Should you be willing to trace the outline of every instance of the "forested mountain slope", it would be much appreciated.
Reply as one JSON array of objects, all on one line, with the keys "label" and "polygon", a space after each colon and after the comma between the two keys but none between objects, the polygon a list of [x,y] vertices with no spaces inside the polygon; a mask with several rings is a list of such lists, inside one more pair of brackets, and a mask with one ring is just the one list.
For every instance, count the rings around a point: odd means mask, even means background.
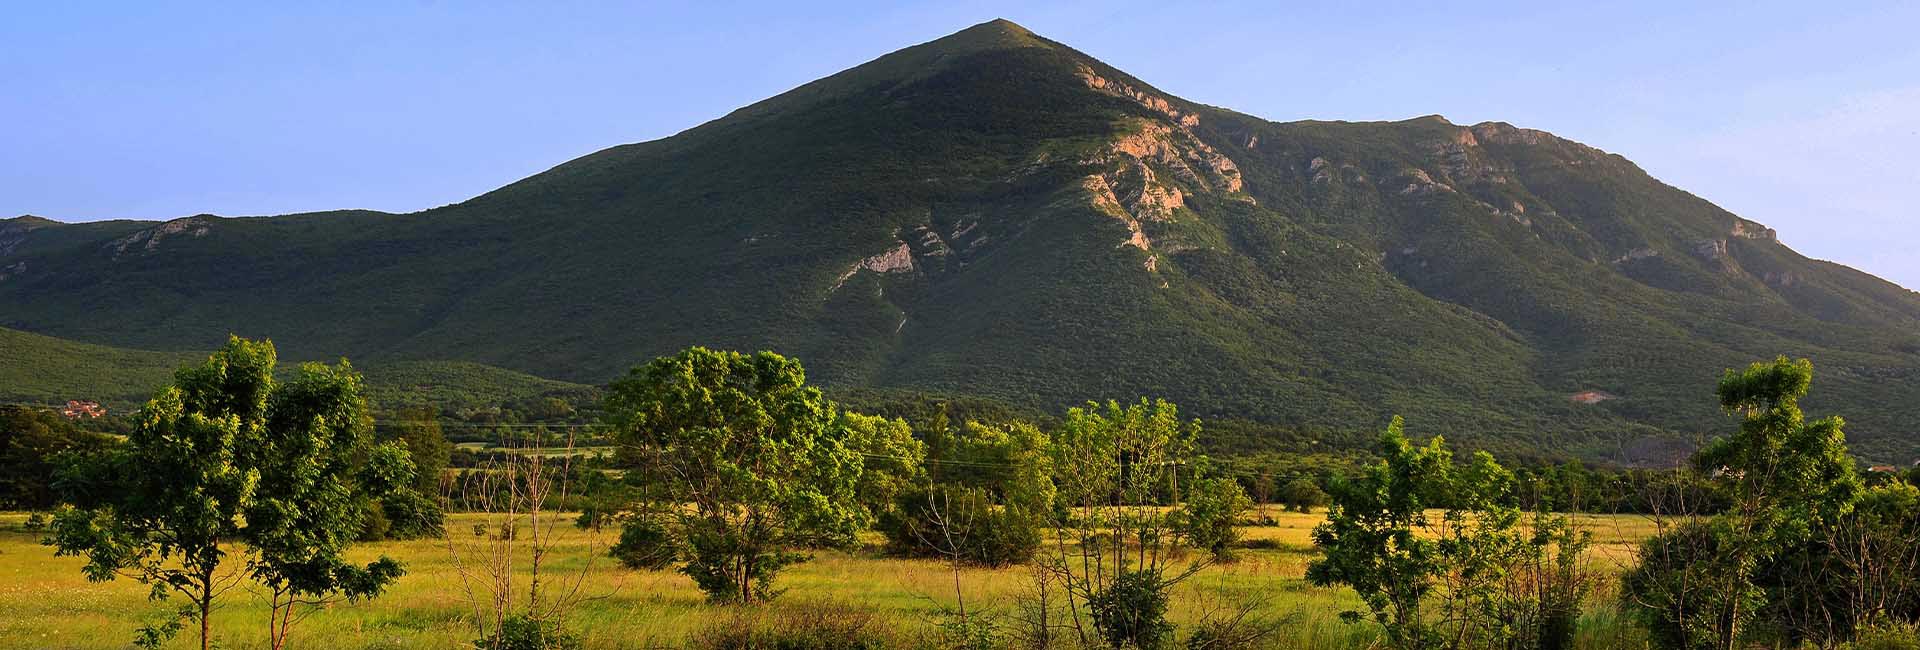
[{"label": "forested mountain slope", "polygon": [[690,345],[779,351],[803,359],[816,382],[975,396],[1051,410],[1092,398],[1164,395],[1195,415],[1336,428],[1371,429],[1398,412],[1418,431],[1610,458],[1648,438],[1730,427],[1713,404],[1712,382],[1721,370],[1781,354],[1813,357],[1821,372],[1811,410],[1846,414],[1859,447],[1875,459],[1908,460],[1919,447],[1904,406],[1920,401],[1920,296],[1855,270],[1798,256],[1766,228],[1654,179],[1624,158],[1547,134],[1494,122],[1462,127],[1435,116],[1391,123],[1273,122],[1175,98],[1085,55],[1002,20],[879,58],[663,140],[609,148],[459,204],[407,215],[354,211],[268,217],[65,224],[29,217],[0,222],[0,325],[90,343],[150,349],[210,349],[231,332],[274,339],[289,358],[466,360],[574,382],[602,383],[640,361]]}]

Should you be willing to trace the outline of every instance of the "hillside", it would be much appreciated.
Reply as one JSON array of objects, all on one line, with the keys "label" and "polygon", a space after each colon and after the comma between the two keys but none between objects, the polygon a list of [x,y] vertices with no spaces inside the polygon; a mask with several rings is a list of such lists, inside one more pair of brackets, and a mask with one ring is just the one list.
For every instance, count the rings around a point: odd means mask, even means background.
[{"label": "hillside", "polygon": [[[0,393],[0,404],[59,405],[70,399],[91,399],[107,405],[112,411],[123,412],[137,407],[170,381],[176,368],[204,360],[205,352],[155,352],[81,343],[2,328],[0,332]],[[365,377],[368,397],[377,410],[429,405],[450,409],[462,406],[491,407],[507,402],[551,396],[575,398],[593,391],[591,387],[545,379],[470,362],[376,361],[353,364]],[[283,372],[292,373],[299,363],[282,363]]]},{"label": "hillside", "polygon": [[174,369],[204,355],[123,349],[63,340],[0,327],[0,376],[0,403],[56,405],[71,399],[89,399],[107,404],[110,408],[123,409],[144,401],[160,386],[170,380]]},{"label": "hillside", "polygon": [[1273,122],[1187,101],[1003,20],[881,57],[663,140],[612,147],[459,204],[407,215],[351,211],[247,219],[202,215],[169,221],[65,224],[29,217],[0,222],[0,325],[96,344],[155,349],[208,349],[230,332],[275,338],[285,357],[470,361],[573,382],[602,383],[645,359],[689,345],[776,350],[803,358],[814,380],[837,386],[969,395],[1050,411],[1088,399],[1167,396],[1195,415],[1361,430],[1403,413],[1414,430],[1595,458],[1617,458],[1648,440],[1730,427],[1712,403],[1712,381],[1722,369],[1781,354],[1813,357],[1821,372],[1811,410],[1846,414],[1858,448],[1877,460],[1906,461],[1920,451],[1901,406],[1920,399],[1920,296],[1855,270],[1797,255],[1764,227],[1656,180],[1624,158],[1542,132],[1496,123],[1458,126],[1436,116],[1397,122]]}]

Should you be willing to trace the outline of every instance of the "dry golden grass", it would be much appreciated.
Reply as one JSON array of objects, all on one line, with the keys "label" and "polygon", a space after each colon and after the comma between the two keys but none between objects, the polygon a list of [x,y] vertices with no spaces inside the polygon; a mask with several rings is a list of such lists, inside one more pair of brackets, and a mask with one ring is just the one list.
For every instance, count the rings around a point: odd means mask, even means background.
[{"label": "dry golden grass", "polygon": [[[81,576],[79,558],[58,558],[23,526],[25,514],[0,514],[0,648],[125,648],[137,626],[177,605],[147,602],[145,588],[126,580],[90,584]],[[1240,551],[1240,561],[1210,567],[1180,586],[1171,619],[1187,625],[1242,602],[1258,603],[1261,615],[1283,622],[1271,646],[1278,648],[1332,648],[1364,646],[1373,638],[1370,628],[1340,623],[1337,612],[1359,605],[1348,590],[1311,587],[1302,577],[1313,554],[1309,534],[1323,515],[1275,512],[1278,526],[1243,528],[1244,538],[1272,547]],[[390,592],[371,602],[336,605],[305,620],[294,631],[294,648],[461,648],[475,636],[472,615],[444,540],[363,544],[353,550],[357,558],[389,555],[405,563],[408,573]],[[689,580],[677,573],[629,571],[591,551],[612,542],[613,530],[597,535],[560,525],[549,577],[591,568],[581,590],[592,597],[575,609],[568,626],[584,636],[589,648],[679,647],[704,626],[726,624],[737,611],[707,604]],[[847,603],[872,611],[901,638],[930,638],[942,610],[953,605],[952,576],[944,563],[884,557],[873,551],[826,551],[780,575],[779,586],[787,590],[771,607],[804,608],[826,602]],[[1006,615],[1031,578],[1026,568],[966,569],[961,579],[970,610]],[[223,648],[264,648],[266,608],[262,597],[236,590],[216,614],[215,629]],[[1580,516],[1579,521],[1596,535],[1596,566],[1608,570],[1627,559],[1633,542],[1651,532],[1651,521],[1627,516]],[[1624,623],[1605,606],[1597,606],[1583,624],[1583,648],[1625,647]],[[454,515],[448,523],[453,535],[470,535],[477,515]],[[191,640],[183,636],[172,647],[188,648]]]}]

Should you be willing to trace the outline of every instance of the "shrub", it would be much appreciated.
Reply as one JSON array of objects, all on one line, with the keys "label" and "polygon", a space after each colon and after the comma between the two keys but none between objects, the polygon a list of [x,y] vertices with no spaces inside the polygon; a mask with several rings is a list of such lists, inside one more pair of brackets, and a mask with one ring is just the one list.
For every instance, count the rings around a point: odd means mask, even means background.
[{"label": "shrub", "polygon": [[[935,529],[935,514],[949,522],[963,522],[964,531],[956,531],[956,542],[964,563],[992,567],[1006,567],[1029,560],[1042,541],[1041,518],[1016,506],[996,506],[985,489],[943,488],[945,496],[937,501],[929,500],[929,489],[917,488],[901,495],[896,517],[890,517],[883,530],[895,552],[922,557],[938,557],[942,554],[927,537],[941,535]],[[934,512],[936,502],[942,512]]]},{"label": "shrub", "polygon": [[635,517],[629,519],[623,526],[619,541],[610,549],[610,554],[628,568],[646,570],[661,570],[672,566],[678,556],[678,545],[667,526],[655,517]]},{"label": "shrub", "polygon": [[1911,624],[1877,624],[1864,627],[1856,640],[1841,647],[1847,650],[1920,650],[1920,629]]},{"label": "shrub", "polygon": [[[1638,553],[1638,564],[1622,578],[1623,597],[1645,627],[1657,648],[1686,649],[1716,647],[1719,639],[1730,636],[1739,623],[1733,606],[1743,593],[1748,600],[1756,599],[1737,571],[1726,569],[1725,540],[1711,525],[1699,522],[1689,522],[1666,531],[1643,542]],[[1738,611],[1750,612],[1752,607],[1745,607]]]},{"label": "shrub", "polygon": [[1141,650],[1158,650],[1167,646],[1172,639],[1173,626],[1166,619],[1168,604],[1167,585],[1157,570],[1121,571],[1110,584],[1087,599],[1095,627],[1111,648],[1137,648]]},{"label": "shrub", "polygon": [[994,618],[980,615],[962,616],[949,611],[940,625],[940,647],[946,650],[995,650],[1005,645],[1001,627]]},{"label": "shrub", "polygon": [[385,538],[400,540],[425,539],[437,539],[445,536],[444,512],[438,503],[416,491],[403,489],[389,495],[381,500],[381,509],[388,524]]},{"label": "shrub", "polygon": [[1230,550],[1239,537],[1239,531],[1235,526],[1241,516],[1253,506],[1237,482],[1222,477],[1197,481],[1177,517],[1179,532],[1193,547],[1211,552],[1216,558],[1225,559],[1230,555]]},{"label": "shrub", "polygon": [[1291,481],[1280,489],[1280,499],[1287,509],[1303,513],[1310,512],[1313,508],[1324,506],[1329,503],[1330,497],[1319,485],[1310,479],[1302,478]]},{"label": "shrub", "polygon": [[504,619],[492,635],[473,641],[475,647],[487,650],[577,650],[582,647],[581,640],[576,636],[561,631],[557,623],[533,618],[522,615],[514,615]]}]

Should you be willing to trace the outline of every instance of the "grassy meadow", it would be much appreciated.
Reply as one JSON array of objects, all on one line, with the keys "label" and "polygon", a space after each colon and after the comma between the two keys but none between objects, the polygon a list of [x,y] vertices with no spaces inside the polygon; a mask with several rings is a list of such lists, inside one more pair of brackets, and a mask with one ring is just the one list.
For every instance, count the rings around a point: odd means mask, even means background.
[{"label": "grassy meadow", "polygon": [[[588,648],[681,648],[708,627],[734,625],[736,617],[829,610],[836,603],[871,613],[874,623],[905,642],[934,637],[943,610],[954,605],[953,576],[943,562],[887,557],[873,547],[851,551],[823,551],[779,576],[784,595],[762,609],[708,605],[689,579],[677,573],[626,570],[603,554],[618,530],[593,533],[573,528],[570,517],[558,526],[547,575],[551,586],[588,569],[579,591],[586,596],[568,620],[570,629],[583,633]],[[1308,537],[1323,515],[1270,511],[1278,525],[1245,528],[1237,562],[1212,566],[1178,587],[1170,618],[1181,626],[1229,613],[1242,603],[1257,603],[1259,615],[1278,622],[1269,648],[1346,648],[1372,645],[1372,627],[1342,624],[1338,612],[1360,606],[1349,590],[1315,588],[1302,578],[1314,552]],[[105,649],[129,647],[134,628],[179,604],[148,602],[144,588],[128,580],[89,584],[80,573],[80,558],[58,558],[38,542],[42,533],[25,529],[25,513],[0,514],[0,647]],[[337,604],[314,614],[294,628],[292,647],[337,648],[464,648],[476,636],[458,567],[451,559],[449,543],[464,553],[474,551],[473,526],[486,521],[483,515],[457,514],[448,517],[451,539],[368,543],[354,547],[353,556],[365,560],[384,553],[403,562],[408,573],[385,595],[370,602]],[[970,611],[1006,616],[1030,582],[1030,568],[964,569],[960,580]],[[1629,559],[1633,543],[1651,533],[1653,522],[1640,516],[1579,516],[1577,521],[1595,536],[1595,567],[1613,576]],[[234,591],[215,615],[216,636],[223,648],[266,648],[264,595]],[[1580,648],[1644,647],[1637,631],[1612,610],[1613,588],[1608,580],[1581,623]],[[189,631],[167,647],[186,648],[196,643]]]}]

